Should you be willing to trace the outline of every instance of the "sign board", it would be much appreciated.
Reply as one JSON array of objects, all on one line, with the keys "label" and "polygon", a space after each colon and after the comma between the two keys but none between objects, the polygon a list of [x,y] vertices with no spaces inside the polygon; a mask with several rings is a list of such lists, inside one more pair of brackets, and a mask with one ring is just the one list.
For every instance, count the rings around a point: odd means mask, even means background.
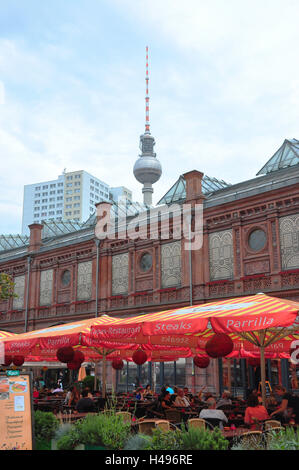
[{"label": "sign board", "polygon": [[10,371],[0,373],[0,450],[32,450],[34,437],[33,428],[33,411],[32,388],[32,374],[28,372],[23,373],[16,370],[8,370]]}]

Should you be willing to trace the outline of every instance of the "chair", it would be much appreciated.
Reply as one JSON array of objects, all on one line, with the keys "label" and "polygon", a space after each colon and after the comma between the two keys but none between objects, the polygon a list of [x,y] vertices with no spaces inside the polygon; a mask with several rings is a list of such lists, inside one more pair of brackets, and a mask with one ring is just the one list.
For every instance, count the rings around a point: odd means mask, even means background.
[{"label": "chair", "polygon": [[204,419],[198,418],[192,418],[187,421],[188,428],[191,427],[202,428],[206,428],[206,421]]},{"label": "chair", "polygon": [[155,424],[156,428],[158,428],[164,431],[169,431],[171,429],[170,424],[170,422],[166,420],[158,420],[160,421],[156,421]]},{"label": "chair", "polygon": [[123,419],[125,423],[131,423],[132,421],[132,414],[129,412],[119,411],[121,412],[116,412],[116,415],[121,416],[122,416]]},{"label": "chair", "polygon": [[265,429],[266,431],[274,428],[281,428],[281,422],[277,420],[268,420],[264,422]]},{"label": "chair", "polygon": [[180,411],[175,409],[167,409],[164,411],[166,419],[167,420],[176,425],[178,425],[180,424],[182,420],[181,416],[182,416]]},{"label": "chair", "polygon": [[144,434],[151,436],[154,429],[156,428],[156,424],[155,420],[151,421],[143,421],[138,423],[138,427],[139,433]]},{"label": "chair", "polygon": [[221,423],[223,427],[223,420],[216,418],[205,418],[204,420],[212,430],[213,429],[216,427],[220,427],[220,425]]},{"label": "chair", "polygon": [[264,447],[264,436],[262,432],[260,431],[250,431],[245,433],[239,437],[239,442],[244,446],[253,449],[259,449]]}]

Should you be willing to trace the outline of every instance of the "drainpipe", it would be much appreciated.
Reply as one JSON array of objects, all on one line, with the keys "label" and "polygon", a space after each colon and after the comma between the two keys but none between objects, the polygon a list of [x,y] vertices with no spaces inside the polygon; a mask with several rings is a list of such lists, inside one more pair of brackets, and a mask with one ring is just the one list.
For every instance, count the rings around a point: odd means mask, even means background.
[{"label": "drainpipe", "polygon": [[30,255],[27,258],[27,279],[26,294],[25,313],[25,323],[24,330],[25,334],[27,332],[28,324],[28,315],[29,297],[29,293],[30,277],[30,273],[31,259],[32,259]]},{"label": "drainpipe", "polygon": [[96,292],[95,311],[95,317],[98,317],[98,290],[99,272],[99,250],[100,240],[98,239],[95,240],[96,246],[96,285]]},{"label": "drainpipe", "polygon": [[[193,305],[193,286],[192,267],[192,251],[189,246],[189,282],[190,288],[189,286],[190,294],[190,305]],[[191,244],[191,230],[192,216],[190,213],[189,220],[189,244]]]}]

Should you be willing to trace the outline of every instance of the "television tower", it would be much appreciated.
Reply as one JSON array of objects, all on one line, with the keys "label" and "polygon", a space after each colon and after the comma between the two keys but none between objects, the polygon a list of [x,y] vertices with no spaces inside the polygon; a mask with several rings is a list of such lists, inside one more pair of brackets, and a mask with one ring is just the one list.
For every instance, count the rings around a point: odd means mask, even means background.
[{"label": "television tower", "polygon": [[137,180],[138,181],[143,184],[142,192],[143,194],[143,201],[145,205],[150,206],[152,205],[153,184],[158,181],[162,173],[162,167],[154,152],[155,139],[150,133],[149,110],[149,88],[148,84],[149,80],[148,63],[148,47],[146,47],[146,86],[145,109],[145,132],[140,137],[140,146],[141,154],[135,163],[133,170],[134,175]]}]

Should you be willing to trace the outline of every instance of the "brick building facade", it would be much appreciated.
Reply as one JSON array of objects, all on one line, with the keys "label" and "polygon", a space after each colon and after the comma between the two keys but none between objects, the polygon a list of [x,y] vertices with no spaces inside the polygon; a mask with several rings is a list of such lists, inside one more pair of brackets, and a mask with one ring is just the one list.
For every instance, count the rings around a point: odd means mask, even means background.
[{"label": "brick building facade", "polygon": [[[270,295],[299,301],[299,160],[285,167],[270,168],[265,174],[239,184],[227,185],[213,191],[203,191],[204,174],[195,170],[181,175],[175,188],[180,188],[177,192],[172,188],[171,203],[196,205],[203,204],[203,242],[200,249],[190,251],[184,249],[185,240],[170,235],[175,226],[172,221],[168,240],[163,238],[163,227],[159,219],[156,220],[159,237],[155,239],[133,239],[132,238],[99,240],[94,236],[97,219],[95,215],[83,224],[68,222],[45,222],[43,225],[33,224],[30,227],[30,237],[1,237],[0,271],[12,275],[18,297],[0,303],[0,329],[16,333],[52,326],[104,314],[120,317],[203,303],[212,300],[254,294],[261,291]],[[161,381],[176,382],[176,376],[181,378],[178,380],[196,388],[205,383],[212,391],[227,385],[227,361],[212,361],[207,371],[194,371],[190,360],[181,360],[175,365],[164,364],[157,372]],[[250,380],[250,373],[245,361],[233,361],[234,386],[243,385]],[[287,382],[287,364],[274,365],[272,371],[277,369],[277,379]],[[144,366],[142,371],[133,369],[146,382],[151,379],[146,376],[152,371],[151,365]],[[110,371],[110,384],[117,379]],[[146,210],[137,212],[146,219]],[[160,204],[167,203],[167,193]]]}]

